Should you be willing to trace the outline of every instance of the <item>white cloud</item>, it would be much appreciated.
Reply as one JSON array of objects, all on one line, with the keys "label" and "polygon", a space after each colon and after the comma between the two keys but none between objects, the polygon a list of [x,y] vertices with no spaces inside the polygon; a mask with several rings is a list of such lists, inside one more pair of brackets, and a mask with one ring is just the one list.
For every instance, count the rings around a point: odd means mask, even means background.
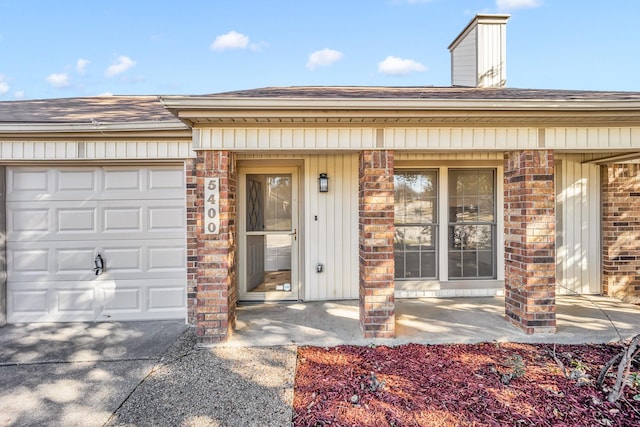
[{"label": "white cloud", "polygon": [[388,56],[386,59],[378,63],[378,71],[383,74],[392,75],[406,75],[412,72],[423,72],[427,70],[427,67],[413,60],[400,58],[392,56]]},{"label": "white cloud", "polygon": [[533,8],[542,6],[543,2],[542,0],[496,0],[496,6],[501,10],[508,10],[522,8]]},{"label": "white cloud", "polygon": [[24,90],[14,91],[14,98],[16,99],[20,99],[24,98],[25,94]]},{"label": "white cloud", "polygon": [[70,82],[69,77],[67,73],[54,73],[49,75],[46,79],[47,82],[53,86],[59,88],[67,87],[70,86]]},{"label": "white cloud", "polygon": [[0,96],[6,94],[10,89],[10,87],[6,80],[6,78],[4,75],[0,74]]},{"label": "white cloud", "polygon": [[104,93],[100,93],[98,96],[102,97],[106,97],[113,96],[113,93],[109,92],[102,92]]},{"label": "white cloud", "polygon": [[342,52],[327,48],[313,52],[314,53],[310,54],[306,67],[311,70],[314,70],[318,67],[324,66],[328,66],[334,63],[339,60],[344,56]]},{"label": "white cloud", "polygon": [[78,59],[76,65],[76,69],[78,73],[83,74],[85,73],[86,69],[86,68],[90,62],[89,60],[85,59]]},{"label": "white cloud", "polygon": [[137,61],[134,61],[130,58],[126,56],[119,56],[113,64],[109,66],[105,72],[105,77],[110,78],[122,73],[135,66]]},{"label": "white cloud", "polygon": [[211,44],[210,49],[215,50],[221,51],[231,49],[246,49],[249,45],[249,37],[241,33],[235,31],[231,31],[225,34],[217,36],[213,43]]}]

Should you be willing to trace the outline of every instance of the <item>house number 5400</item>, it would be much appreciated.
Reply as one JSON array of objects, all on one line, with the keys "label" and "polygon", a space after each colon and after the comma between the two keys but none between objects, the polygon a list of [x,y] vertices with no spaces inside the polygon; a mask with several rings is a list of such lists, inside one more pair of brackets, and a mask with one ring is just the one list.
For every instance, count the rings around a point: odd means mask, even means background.
[{"label": "house number 5400", "polygon": [[204,201],[204,234],[218,234],[220,225],[219,208],[219,178],[205,178]]}]

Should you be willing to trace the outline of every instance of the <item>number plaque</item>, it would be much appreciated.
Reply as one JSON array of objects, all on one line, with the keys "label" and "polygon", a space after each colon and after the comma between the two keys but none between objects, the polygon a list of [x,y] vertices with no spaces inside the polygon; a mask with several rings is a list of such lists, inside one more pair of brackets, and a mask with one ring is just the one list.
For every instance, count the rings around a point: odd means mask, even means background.
[{"label": "number plaque", "polygon": [[219,212],[219,178],[205,178],[204,201],[204,234],[219,234],[220,221]]}]

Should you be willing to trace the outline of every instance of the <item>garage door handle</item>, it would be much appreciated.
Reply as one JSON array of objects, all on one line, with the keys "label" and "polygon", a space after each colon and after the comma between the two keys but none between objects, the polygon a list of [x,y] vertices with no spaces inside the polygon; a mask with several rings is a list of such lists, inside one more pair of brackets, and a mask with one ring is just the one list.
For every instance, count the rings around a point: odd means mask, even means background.
[{"label": "garage door handle", "polygon": [[95,267],[93,270],[95,271],[95,275],[97,276],[102,274],[105,268],[105,264],[104,260],[100,254],[98,254],[95,259],[94,261]]}]

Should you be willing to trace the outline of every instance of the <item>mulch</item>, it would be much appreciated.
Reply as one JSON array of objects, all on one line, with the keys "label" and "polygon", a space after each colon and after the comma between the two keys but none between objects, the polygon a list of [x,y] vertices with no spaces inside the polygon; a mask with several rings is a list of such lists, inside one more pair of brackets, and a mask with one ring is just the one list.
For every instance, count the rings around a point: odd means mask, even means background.
[{"label": "mulch", "polygon": [[604,392],[596,386],[596,379],[603,365],[623,348],[619,345],[568,345],[497,343],[456,345],[429,345],[409,344],[396,347],[379,346],[302,347],[298,348],[298,364],[295,380],[293,426],[586,426],[640,426],[640,403],[632,398],[640,391],[626,386],[624,398],[610,404]]}]

